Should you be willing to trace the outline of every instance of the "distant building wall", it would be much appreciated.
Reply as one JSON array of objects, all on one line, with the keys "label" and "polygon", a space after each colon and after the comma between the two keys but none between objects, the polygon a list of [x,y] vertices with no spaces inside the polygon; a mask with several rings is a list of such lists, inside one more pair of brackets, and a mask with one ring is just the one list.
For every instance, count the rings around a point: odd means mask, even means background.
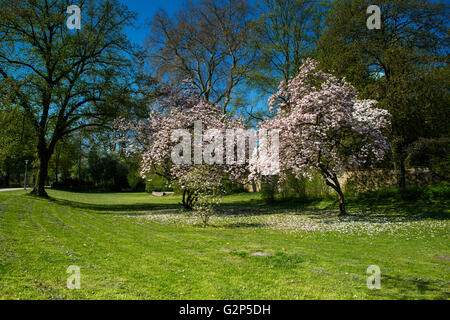
[{"label": "distant building wall", "polygon": [[[346,173],[340,178],[341,184],[345,186],[345,188],[351,188],[360,191],[374,190],[385,187],[395,187],[397,179],[395,170],[377,169],[373,170],[359,170]],[[440,180],[432,174],[428,168],[408,168],[406,171],[406,179],[407,185],[423,186],[439,182]]]},{"label": "distant building wall", "polygon": [[[377,169],[373,170],[357,170],[345,173],[339,179],[341,186],[345,189],[352,189],[358,191],[376,190],[385,187],[395,187],[397,178],[395,170],[381,169]],[[418,168],[408,168],[406,172],[406,177],[407,185],[422,186],[440,182],[440,179],[433,175],[428,168],[416,167]],[[245,185],[245,189],[251,192],[260,192],[261,188],[261,182],[253,182]]]}]

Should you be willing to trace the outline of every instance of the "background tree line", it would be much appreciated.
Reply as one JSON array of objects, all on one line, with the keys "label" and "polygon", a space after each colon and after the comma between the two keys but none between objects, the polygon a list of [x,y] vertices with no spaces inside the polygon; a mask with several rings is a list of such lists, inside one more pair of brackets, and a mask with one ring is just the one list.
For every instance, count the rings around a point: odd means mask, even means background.
[{"label": "background tree line", "polygon": [[82,31],[69,31],[66,27],[66,9],[70,1],[28,0],[24,1],[4,0],[0,12],[0,185],[20,184],[23,179],[24,161],[29,160],[35,195],[46,196],[44,186],[53,183],[59,187],[102,189],[142,189],[144,182],[140,176],[139,159],[126,157],[124,142],[119,142],[112,122],[120,117],[137,120],[144,118],[152,108],[162,107],[168,83],[182,83],[188,79],[205,100],[222,105],[222,112],[230,117],[243,116],[250,128],[269,115],[266,100],[277,91],[278,84],[295,76],[303,62],[308,57],[316,59],[324,70],[346,79],[355,86],[365,99],[374,99],[392,114],[392,124],[387,134],[393,150],[380,167],[396,170],[398,188],[406,188],[406,166],[424,166],[443,181],[449,179],[449,107],[448,30],[449,6],[443,1],[406,0],[378,1],[382,16],[382,30],[368,30],[366,26],[368,0],[263,0],[256,2],[240,0],[205,0],[189,1],[172,16],[159,10],[147,26],[148,37],[144,46],[135,46],[127,38],[124,28],[135,24],[135,14],[117,1],[79,1],[83,11]]}]

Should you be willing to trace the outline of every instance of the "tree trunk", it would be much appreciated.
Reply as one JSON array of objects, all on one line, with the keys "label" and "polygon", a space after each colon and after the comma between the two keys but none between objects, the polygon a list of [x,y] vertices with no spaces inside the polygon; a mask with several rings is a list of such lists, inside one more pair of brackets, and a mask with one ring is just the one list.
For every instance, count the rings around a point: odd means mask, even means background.
[{"label": "tree trunk", "polygon": [[253,193],[257,192],[257,189],[256,184],[254,178],[251,182],[252,188],[252,192],[255,192]]},{"label": "tree trunk", "polygon": [[324,169],[320,169],[322,170],[322,176],[324,177],[326,184],[336,191],[338,195],[339,206],[339,210],[340,210],[339,216],[343,216],[348,215],[348,214],[346,210],[345,197],[338,179],[336,174],[330,174],[328,170]]},{"label": "tree trunk", "polygon": [[48,171],[49,161],[55,149],[56,144],[61,138],[61,136],[54,133],[53,137],[48,145],[47,143],[44,130],[42,131],[39,136],[37,148],[38,154],[39,166],[36,179],[34,188],[31,194],[35,195],[39,197],[48,198],[48,195],[45,190],[45,186],[48,181]]},{"label": "tree trunk", "polygon": [[339,209],[340,211],[339,216],[343,216],[347,215],[346,207],[345,203],[345,199],[344,195],[339,186],[338,190],[336,190],[338,194],[339,200]]},{"label": "tree trunk", "polygon": [[58,180],[59,171],[58,173],[59,169],[59,166],[60,152],[57,152],[56,158],[55,161],[55,183],[56,183],[60,182]]},{"label": "tree trunk", "polygon": [[193,196],[189,190],[184,190],[183,193],[182,204],[184,208],[188,210],[192,210],[193,209],[193,205],[192,200],[193,202]]},{"label": "tree trunk", "polygon": [[10,161],[7,159],[6,158],[5,164],[5,168],[4,185],[5,187],[9,187],[11,178],[11,174]]},{"label": "tree trunk", "polygon": [[46,153],[42,154],[40,152],[39,157],[39,165],[36,182],[33,190],[32,193],[33,194],[37,196],[46,198],[49,196],[48,195],[45,190],[45,184],[47,180],[48,174],[48,168],[49,158],[50,158]]},{"label": "tree trunk", "polygon": [[186,203],[186,197],[187,191],[185,190],[183,190],[182,203],[183,207],[187,208],[185,207],[187,206]]},{"label": "tree trunk", "polygon": [[8,172],[6,172],[6,174],[4,178],[4,185],[5,187],[9,187],[10,177],[10,173]]},{"label": "tree trunk", "polygon": [[402,156],[396,164],[397,183],[397,187],[402,190],[406,188],[406,172],[405,161]]},{"label": "tree trunk", "polygon": [[182,204],[185,209],[189,210],[193,210],[194,206],[196,203],[198,199],[198,196],[188,190],[184,190],[183,193]]},{"label": "tree trunk", "polygon": [[277,186],[276,185],[276,181],[271,180],[267,182],[261,182],[261,190],[262,198],[265,202],[270,204],[275,202],[275,197],[277,190],[276,191]]},{"label": "tree trunk", "polygon": [[48,147],[44,136],[40,136],[38,143],[38,152],[39,166],[38,170],[37,177],[33,191],[30,193],[39,197],[48,198],[48,195],[45,190],[45,186],[48,179],[48,169],[49,161],[54,150],[55,142],[50,143],[50,146]]}]

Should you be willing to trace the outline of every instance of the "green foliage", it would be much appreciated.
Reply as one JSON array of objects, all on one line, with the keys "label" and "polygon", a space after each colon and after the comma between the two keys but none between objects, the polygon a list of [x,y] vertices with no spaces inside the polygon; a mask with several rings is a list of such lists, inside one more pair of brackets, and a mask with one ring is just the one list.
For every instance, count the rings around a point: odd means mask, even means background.
[{"label": "green foliage", "polygon": [[25,168],[25,160],[29,160],[28,167],[29,171],[27,176],[32,177],[33,161],[36,158],[34,150],[36,141],[34,132],[31,128],[31,124],[28,120],[23,111],[18,107],[1,98],[1,91],[0,93],[0,186],[8,187],[13,183],[18,183],[23,186],[23,180],[19,178],[23,176]]},{"label": "green foliage", "polygon": [[[330,187],[326,185],[323,178],[319,173],[316,172],[312,174],[312,179],[306,179],[305,182],[305,191],[306,197],[313,200],[326,199],[330,198],[333,192]],[[334,198],[334,193],[333,196]]]},{"label": "green foliage", "polygon": [[138,103],[137,83],[135,59],[139,55],[126,36],[126,28],[132,26],[137,16],[116,0],[84,1],[81,6],[83,18],[81,30],[71,31],[66,26],[68,1],[29,0],[25,1],[3,0],[0,10],[0,95],[4,95],[23,110],[37,138],[36,149],[39,160],[39,167],[34,194],[43,197],[47,196],[44,186],[48,179],[48,162],[53,154],[57,143],[64,137],[82,129],[107,125],[118,116],[132,114],[144,104]]},{"label": "green foliage", "polygon": [[128,168],[125,161],[119,158],[119,156],[115,153],[109,153],[103,152],[99,153],[93,150],[90,151],[88,158],[88,171],[92,182],[102,190],[109,190],[120,191],[129,187],[127,178],[128,172]]},{"label": "green foliage", "polygon": [[[58,182],[53,183],[52,187],[57,189],[83,191],[120,191],[127,190],[131,187],[128,182],[129,170],[128,166],[125,160],[120,158],[118,154],[116,153],[99,152],[92,148],[88,156],[87,166],[82,168],[83,172],[83,179],[73,178],[65,178]],[[79,166],[75,165],[76,169]]]},{"label": "green foliage", "polygon": [[427,187],[423,187],[409,186],[403,189],[393,188],[384,188],[374,191],[368,191],[360,193],[352,197],[352,203],[359,203],[371,205],[391,203],[412,202],[421,202],[439,204],[448,204],[450,201],[450,183],[446,182],[442,182],[442,183]]},{"label": "green foliage", "polygon": [[425,191],[426,197],[430,202],[435,203],[450,203],[450,183],[448,182],[443,182],[439,184],[434,186],[429,187],[429,188]]},{"label": "green foliage", "polygon": [[261,192],[260,190],[261,197],[264,202],[268,204],[272,203],[275,201],[276,187],[273,183],[262,182],[261,185]]},{"label": "green foliage", "polygon": [[128,174],[127,178],[128,184],[130,187],[131,191],[136,192],[141,192],[146,191],[146,185],[143,179],[134,172],[132,171],[131,170]]},{"label": "green foliage", "polygon": [[243,193],[248,192],[244,187],[243,185],[229,180],[228,179],[222,181],[222,185],[221,188],[225,195],[226,194],[232,194]]},{"label": "green foliage", "polygon": [[401,189],[399,189],[399,192],[401,200],[406,201],[415,201],[426,200],[425,197],[425,192],[426,188],[414,186],[408,186],[408,187]]},{"label": "green foliage", "polygon": [[170,181],[163,177],[157,174],[152,174],[149,180],[149,181],[146,182],[146,186],[145,190],[149,193],[154,192],[173,192],[174,190],[173,185]]},{"label": "green foliage", "polygon": [[[55,147],[55,151],[49,163],[49,178],[55,182],[59,182],[61,180],[67,180],[72,178],[73,169],[76,168],[78,171],[78,163],[81,151],[79,148],[79,142],[71,136],[67,136],[60,141]],[[74,180],[80,180],[82,179],[77,179],[83,176],[74,175],[76,176],[73,176]]]},{"label": "green foliage", "polygon": [[343,190],[344,194],[347,195],[352,196],[356,195],[360,192],[358,184],[353,178],[351,181],[347,180],[344,185]]},{"label": "green foliage", "polygon": [[434,174],[440,178],[448,180],[450,179],[450,139],[445,137],[437,139],[420,139],[408,149],[408,154],[407,163],[412,166],[425,166]]},{"label": "green foliage", "polygon": [[283,182],[280,187],[280,197],[284,200],[292,198],[304,199],[307,198],[306,191],[306,178],[298,179],[293,175],[288,173],[286,181]]},{"label": "green foliage", "polygon": [[140,172],[140,157],[138,156],[133,156],[135,157],[127,158],[126,160],[128,168],[129,168],[129,172],[127,176],[127,180],[132,192],[142,192],[146,191],[146,185],[145,180],[141,177]]},{"label": "green foliage", "polygon": [[311,174],[311,178],[296,179],[294,175],[288,174],[287,180],[281,183],[280,188],[279,186],[280,191],[279,195],[282,200],[294,199],[302,201],[313,201],[325,199],[329,199],[332,194],[332,190],[325,184],[324,180],[321,175],[316,172]]},{"label": "green foliage", "polygon": [[421,137],[438,137],[448,134],[450,126],[446,118],[450,111],[448,53],[448,31],[449,5],[442,1],[408,0],[381,0],[376,3],[382,11],[382,30],[369,30],[366,26],[367,17],[366,10],[372,2],[365,0],[335,0],[333,9],[327,18],[327,28],[319,42],[319,55],[324,67],[339,76],[344,76],[356,87],[363,97],[377,100],[380,107],[387,109],[392,116],[392,125],[389,136],[393,152],[393,161],[398,169],[397,184],[401,187],[405,187],[405,159],[407,155],[407,148]]},{"label": "green foliage", "polygon": [[251,24],[251,36],[250,46],[255,51],[256,63],[249,76],[249,83],[266,92],[272,93],[276,91],[281,80],[286,81],[297,73],[303,59],[313,54],[318,38],[322,30],[321,26],[325,15],[326,7],[324,2],[303,0],[265,0],[258,3],[259,15]]},{"label": "green foliage", "polygon": [[397,188],[383,188],[375,191],[370,190],[359,194],[358,193],[357,200],[357,201],[366,202],[372,203],[395,202],[400,200],[400,195]]},{"label": "green foliage", "polygon": [[69,178],[67,178],[60,181],[52,183],[51,187],[52,189],[61,190],[73,191],[84,192],[93,192],[99,190],[93,182],[75,179]]}]

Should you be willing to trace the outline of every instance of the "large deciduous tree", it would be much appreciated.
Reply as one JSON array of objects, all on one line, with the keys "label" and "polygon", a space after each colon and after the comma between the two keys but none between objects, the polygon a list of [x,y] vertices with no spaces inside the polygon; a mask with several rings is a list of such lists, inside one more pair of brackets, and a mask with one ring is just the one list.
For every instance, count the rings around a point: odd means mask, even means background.
[{"label": "large deciduous tree", "polygon": [[200,0],[186,3],[184,7],[171,17],[161,9],[154,17],[151,23],[151,32],[148,38],[148,47],[151,66],[157,78],[179,82],[185,79],[190,79],[205,100],[222,106],[222,113],[226,112],[234,91],[243,82],[252,62],[251,52],[248,46],[248,31],[251,12],[251,8],[246,0]]},{"label": "large deciduous tree", "polygon": [[[421,137],[438,138],[442,135],[448,135],[449,127],[448,123],[442,123],[442,114],[448,114],[450,105],[448,98],[448,62],[448,33],[449,5],[443,2],[419,0],[381,0],[374,3],[364,0],[337,0],[326,22],[326,30],[319,43],[320,60],[325,68],[340,76],[345,76],[365,96],[379,101],[379,106],[388,110],[392,115],[392,126],[389,136],[392,143],[392,154],[397,175],[397,183],[400,188],[404,188],[406,184],[405,162],[408,148]],[[382,20],[381,29],[369,30],[366,25],[369,15],[365,12],[371,3],[380,6]]]},{"label": "large deciduous tree", "polygon": [[81,30],[69,30],[66,24],[68,18],[67,9],[73,3],[69,1],[29,0],[3,0],[0,8],[0,86],[6,88],[16,104],[22,108],[34,128],[37,138],[37,153],[39,160],[39,168],[34,193],[39,196],[47,196],[44,188],[48,174],[48,164],[58,142],[65,136],[80,129],[102,125],[117,114],[126,106],[133,106],[126,102],[132,88],[130,72],[132,48],[124,32],[124,28],[134,22],[134,14],[116,0],[106,1],[85,0],[77,2],[81,9]]},{"label": "large deciduous tree", "polygon": [[19,107],[6,101],[0,101],[0,185],[8,187],[13,176],[16,176],[16,180],[24,171],[26,159],[29,163],[28,168],[32,168],[32,162],[35,158],[35,134],[31,127],[27,117]]},{"label": "large deciduous tree", "polygon": [[[370,100],[359,100],[355,88],[344,80],[339,79],[331,74],[318,70],[318,63],[309,58],[300,69],[299,74],[288,82],[282,82],[277,93],[270,98],[269,102],[276,115],[272,120],[267,120],[261,124],[262,128],[280,130],[280,157],[281,181],[286,178],[288,173],[293,173],[297,178],[310,175],[312,171],[318,171],[323,177],[327,185],[334,189],[338,193],[340,214],[346,214],[344,195],[338,178],[344,171],[354,169],[364,165],[369,166],[376,161],[382,159],[388,149],[387,141],[381,130],[389,125],[389,114],[386,110],[374,108],[376,101]],[[257,174],[256,166],[251,168],[253,174]]]},{"label": "large deciduous tree", "polygon": [[[171,86],[165,90],[166,94],[157,100],[154,108],[147,119],[131,120],[123,118],[117,120],[116,126],[120,135],[120,141],[127,144],[127,151],[131,153],[137,152],[142,155],[141,170],[142,177],[149,179],[154,173],[171,181],[177,181],[183,190],[183,205],[189,209],[194,208],[199,197],[198,172],[204,172],[202,185],[205,192],[210,191],[207,186],[218,186],[217,181],[221,182],[225,179],[238,180],[244,180],[247,173],[247,160],[245,163],[225,161],[228,155],[225,151],[228,142],[237,140],[236,134],[228,140],[227,129],[245,130],[241,119],[230,119],[221,112],[221,107],[207,102],[197,93],[188,89],[182,89]],[[180,143],[185,143],[186,149],[179,150]],[[214,135],[208,138],[208,130],[215,131]],[[183,130],[188,136],[178,134],[179,130]],[[183,158],[178,162],[174,161],[174,156]],[[235,159],[237,158],[233,148],[232,152]],[[188,84],[187,88],[193,88]],[[222,138],[216,138],[221,134]]]},{"label": "large deciduous tree", "polygon": [[278,85],[281,80],[287,81],[296,74],[304,59],[313,54],[317,40],[322,31],[321,26],[323,22],[327,8],[321,1],[315,0],[262,0],[258,6],[258,17],[251,24],[251,35],[250,40],[251,48],[255,51],[256,63],[249,76],[252,85],[256,85],[260,89],[271,94],[275,93]]}]

